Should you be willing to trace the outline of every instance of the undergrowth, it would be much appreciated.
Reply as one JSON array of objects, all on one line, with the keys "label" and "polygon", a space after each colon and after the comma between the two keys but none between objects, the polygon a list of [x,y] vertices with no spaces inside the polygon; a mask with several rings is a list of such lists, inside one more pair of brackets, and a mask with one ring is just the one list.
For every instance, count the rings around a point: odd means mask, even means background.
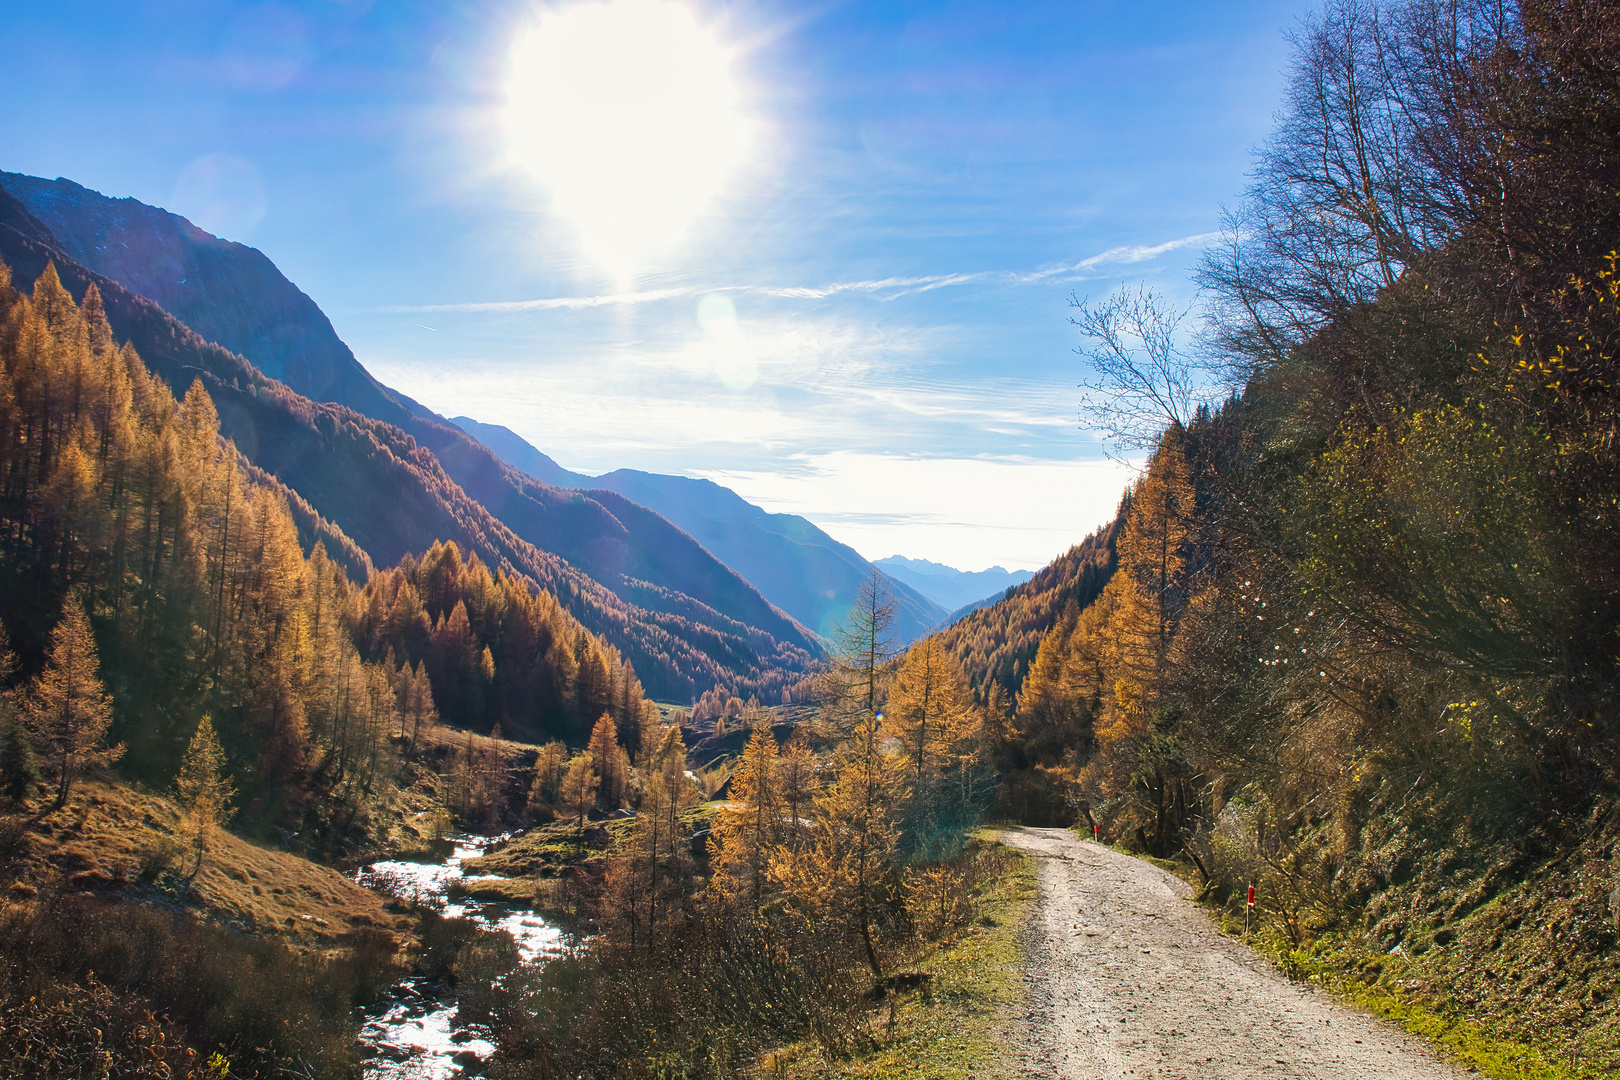
[{"label": "undergrowth", "polygon": [[[867,1048],[844,1059],[831,1056],[811,1042],[796,1043],[757,1057],[756,1076],[816,1080],[838,1077],[883,1080],[900,1077],[989,1078],[1011,1074],[1001,1036],[1011,1011],[1022,999],[1023,935],[1036,894],[1037,873],[1033,858],[1000,844],[992,849],[1001,859],[1001,870],[981,884],[969,923],[928,946],[914,958],[913,970],[930,978],[915,989],[894,993],[870,1009],[863,1019],[871,1038]],[[980,839],[994,843],[995,833],[986,831]]]}]

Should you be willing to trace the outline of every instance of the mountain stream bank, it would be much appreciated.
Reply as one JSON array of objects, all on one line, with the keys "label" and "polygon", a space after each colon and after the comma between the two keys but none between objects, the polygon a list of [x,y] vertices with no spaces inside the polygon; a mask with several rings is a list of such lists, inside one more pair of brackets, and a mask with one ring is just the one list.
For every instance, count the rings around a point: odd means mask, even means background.
[{"label": "mountain stream bank", "polygon": [[[456,1024],[457,1004],[450,989],[418,976],[409,976],[392,986],[376,1005],[365,1011],[360,1039],[365,1050],[364,1073],[367,1080],[448,1080],[493,1054],[494,1047],[481,1031]],[[453,837],[451,853],[440,862],[393,860],[375,862],[360,869],[355,876],[361,885],[396,896],[439,905],[445,918],[468,918],[488,929],[511,934],[524,961],[534,963],[560,952],[565,947],[564,932],[533,913],[504,904],[450,896],[452,884],[465,878],[462,864],[483,854],[504,837]]]}]

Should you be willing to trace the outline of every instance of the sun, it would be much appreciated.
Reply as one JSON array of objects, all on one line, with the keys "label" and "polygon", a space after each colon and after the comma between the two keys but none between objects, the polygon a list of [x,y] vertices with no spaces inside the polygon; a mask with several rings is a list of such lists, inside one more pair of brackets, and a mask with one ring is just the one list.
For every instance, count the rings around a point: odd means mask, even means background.
[{"label": "sun", "polygon": [[612,269],[627,274],[654,253],[683,239],[696,215],[719,194],[726,179],[743,157],[750,136],[731,71],[732,53],[685,7],[670,0],[608,0],[545,13],[514,41],[508,87],[508,135],[515,160],[550,188],[556,209],[576,223],[587,252]]}]

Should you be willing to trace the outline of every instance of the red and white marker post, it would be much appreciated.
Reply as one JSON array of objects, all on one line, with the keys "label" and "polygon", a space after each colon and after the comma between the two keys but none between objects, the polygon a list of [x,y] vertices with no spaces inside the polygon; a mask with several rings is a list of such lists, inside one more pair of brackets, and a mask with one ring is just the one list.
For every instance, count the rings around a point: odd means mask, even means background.
[{"label": "red and white marker post", "polygon": [[1250,918],[1254,909],[1256,900],[1256,890],[1254,884],[1249,884],[1247,891],[1247,898],[1245,922],[1245,936],[1249,932],[1250,926]]}]

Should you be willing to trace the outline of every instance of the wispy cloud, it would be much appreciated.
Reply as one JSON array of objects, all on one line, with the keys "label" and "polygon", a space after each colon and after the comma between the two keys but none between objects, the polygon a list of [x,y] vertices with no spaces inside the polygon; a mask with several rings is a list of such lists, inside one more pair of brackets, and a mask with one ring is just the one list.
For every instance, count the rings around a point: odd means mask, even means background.
[{"label": "wispy cloud", "polygon": [[889,300],[950,287],[992,281],[1022,284],[1045,281],[1073,274],[1083,274],[1109,265],[1126,265],[1147,261],[1180,249],[1206,245],[1221,234],[1209,231],[1156,244],[1117,246],[1072,264],[1065,264],[1028,271],[984,271],[835,282],[812,286],[780,286],[733,284],[708,287],[684,286],[584,296],[542,298],[513,301],[488,301],[419,305],[395,305],[368,309],[366,313],[511,313],[552,310],[575,310],[609,306],[647,304],[720,292],[740,293],[779,299],[818,300],[845,294],[865,294]]},{"label": "wispy cloud", "polygon": [[992,278],[999,275],[986,272],[912,277],[894,277],[871,280],[835,283],[812,287],[732,286],[730,290],[788,299],[820,299],[844,293],[865,293],[872,294],[891,292],[897,297]]},{"label": "wispy cloud", "polygon": [[1047,268],[1025,275],[1025,280],[1042,280],[1061,275],[1091,271],[1104,266],[1130,264],[1147,261],[1180,249],[1205,246],[1220,236],[1220,232],[1207,232],[1175,239],[1155,245],[1126,245],[1114,247],[1073,264]]},{"label": "wispy cloud", "polygon": [[701,290],[689,287],[681,287],[578,297],[561,297],[511,301],[472,302],[420,305],[393,305],[369,309],[367,313],[389,313],[486,312],[504,313],[539,310],[578,309],[618,305],[647,303],[693,295],[714,290]]}]

